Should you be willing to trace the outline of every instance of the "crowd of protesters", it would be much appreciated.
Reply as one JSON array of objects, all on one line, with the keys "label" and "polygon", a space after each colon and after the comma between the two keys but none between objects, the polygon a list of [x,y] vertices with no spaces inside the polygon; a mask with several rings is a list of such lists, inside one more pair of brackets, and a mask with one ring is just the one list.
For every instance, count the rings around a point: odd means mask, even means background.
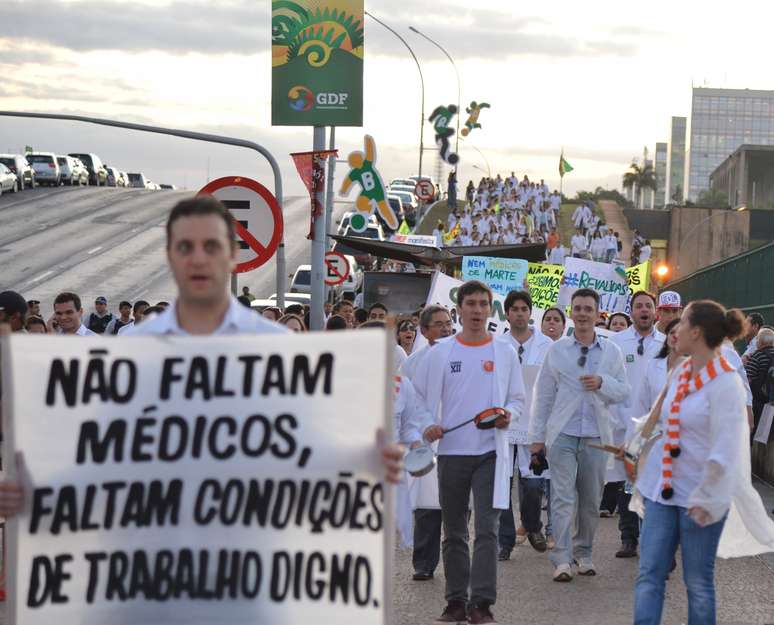
[{"label": "crowd of protesters", "polygon": [[[395,315],[381,303],[359,308],[348,298],[326,307],[326,331],[385,326],[393,332],[397,378],[396,435],[407,450],[430,445],[438,457],[437,471],[415,478],[404,474],[401,462],[405,448],[387,444],[380,450],[386,479],[399,485],[398,524],[404,544],[412,547],[413,580],[430,580],[442,559],[445,576],[445,605],[436,623],[494,623],[498,562],[509,560],[516,545],[528,542],[536,551],[549,554],[553,581],[568,583],[577,575],[593,578],[607,557],[640,558],[635,590],[634,624],[660,624],[667,580],[679,545],[685,573],[690,625],[716,623],[713,562],[728,533],[738,556],[774,549],[774,528],[750,482],[749,434],[765,405],[774,400],[774,330],[757,314],[748,317],[706,299],[683,305],[677,292],[633,294],[630,314],[616,313],[603,320],[596,291],[581,288],[573,294],[567,319],[564,309],[550,308],[533,324],[530,292],[513,291],[504,302],[511,331],[496,337],[487,330],[493,310],[493,292],[483,283],[469,280],[458,289],[456,311],[429,304],[409,315]],[[233,221],[219,201],[206,197],[184,200],[173,209],[167,225],[168,259],[179,291],[172,303],[121,302],[112,313],[104,296],[94,298],[94,312],[84,314],[80,295],[66,291],[54,299],[52,314],[41,312],[40,303],[11,291],[0,292],[0,320],[14,332],[128,336],[306,332],[310,313],[302,304],[254,309],[247,286],[238,299],[228,295],[229,276],[236,252]],[[663,428],[663,439],[643,461],[640,476],[634,483],[619,470],[609,470],[609,446],[621,457],[626,441],[637,436],[647,412]],[[622,546],[613,554],[596,554],[594,542],[599,517],[618,513]],[[9,517],[21,511],[25,488],[18,482],[0,482],[0,515]],[[493,428],[478,428],[468,420],[494,410]],[[538,368],[528,407],[524,373],[528,366]],[[742,359],[730,343],[741,337],[748,344]],[[517,490],[519,525],[514,518],[513,491]],[[538,185],[517,184],[527,195]],[[728,516],[733,503],[738,514]]]}]

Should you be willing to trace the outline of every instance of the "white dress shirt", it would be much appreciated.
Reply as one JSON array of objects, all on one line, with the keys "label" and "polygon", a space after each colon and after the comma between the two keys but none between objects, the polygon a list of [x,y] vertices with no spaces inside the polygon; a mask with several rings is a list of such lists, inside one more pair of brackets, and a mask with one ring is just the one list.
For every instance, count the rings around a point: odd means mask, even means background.
[{"label": "white dress shirt", "polygon": [[82,324],[81,324],[77,331],[76,330],[75,335],[80,336],[99,336],[98,334],[92,331]]}]

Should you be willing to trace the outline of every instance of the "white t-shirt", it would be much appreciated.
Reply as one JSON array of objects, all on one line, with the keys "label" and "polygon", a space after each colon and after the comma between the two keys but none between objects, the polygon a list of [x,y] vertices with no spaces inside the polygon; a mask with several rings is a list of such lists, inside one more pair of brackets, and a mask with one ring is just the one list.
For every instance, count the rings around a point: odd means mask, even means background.
[{"label": "white t-shirt", "polygon": [[[442,411],[441,425],[445,429],[455,426],[470,419],[485,409],[493,407],[495,377],[493,340],[491,335],[486,343],[473,345],[463,343],[456,336],[447,362],[443,380]],[[481,455],[495,450],[494,430],[479,430],[472,422],[452,432],[446,433],[439,443],[438,455]]]},{"label": "white t-shirt", "polygon": [[577,234],[572,237],[571,242],[571,246],[572,254],[580,253],[586,251],[587,247],[587,242],[586,237],[580,234]]}]

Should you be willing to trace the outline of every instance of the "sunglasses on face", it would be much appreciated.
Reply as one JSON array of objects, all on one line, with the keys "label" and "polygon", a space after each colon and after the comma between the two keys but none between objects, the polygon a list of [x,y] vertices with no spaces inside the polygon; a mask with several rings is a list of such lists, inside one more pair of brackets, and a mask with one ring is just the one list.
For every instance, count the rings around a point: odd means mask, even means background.
[{"label": "sunglasses on face", "polygon": [[521,364],[523,360],[524,348],[522,345],[519,345],[518,352],[519,361]]},{"label": "sunglasses on face", "polygon": [[644,355],[644,338],[641,337],[639,340],[637,350],[637,354],[641,356]]}]

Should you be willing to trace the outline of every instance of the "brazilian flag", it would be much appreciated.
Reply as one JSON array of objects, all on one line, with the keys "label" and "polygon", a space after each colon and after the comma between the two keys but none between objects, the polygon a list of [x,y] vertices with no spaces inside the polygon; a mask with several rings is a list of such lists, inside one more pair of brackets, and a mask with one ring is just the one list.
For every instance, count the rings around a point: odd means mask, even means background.
[{"label": "brazilian flag", "polygon": [[404,217],[402,221],[398,230],[398,233],[402,235],[406,235],[411,234],[411,230]]},{"label": "brazilian flag", "polygon": [[560,156],[559,167],[559,171],[560,177],[562,177],[569,172],[573,171],[573,167],[568,163],[564,157],[562,152]]}]

